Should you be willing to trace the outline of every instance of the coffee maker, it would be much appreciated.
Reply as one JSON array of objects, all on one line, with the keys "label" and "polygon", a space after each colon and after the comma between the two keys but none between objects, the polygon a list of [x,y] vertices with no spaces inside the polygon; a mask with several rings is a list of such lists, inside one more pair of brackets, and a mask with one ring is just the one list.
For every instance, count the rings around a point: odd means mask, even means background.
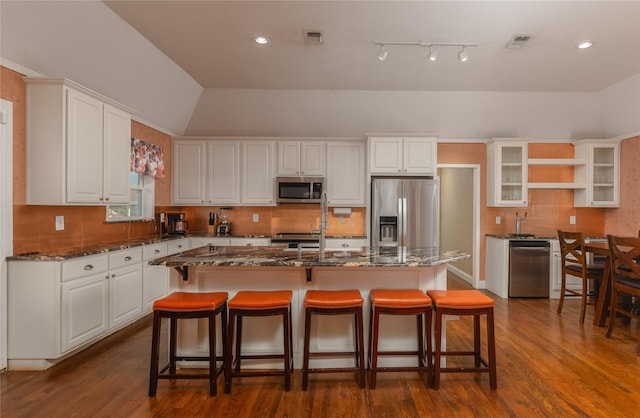
[{"label": "coffee maker", "polygon": [[219,223],[216,230],[216,236],[229,236],[231,233],[231,224],[228,218],[228,212],[231,208],[220,208],[219,215],[218,214]]},{"label": "coffee maker", "polygon": [[178,235],[184,235],[188,227],[188,223],[185,219],[185,213],[167,213],[168,225],[168,233]]}]

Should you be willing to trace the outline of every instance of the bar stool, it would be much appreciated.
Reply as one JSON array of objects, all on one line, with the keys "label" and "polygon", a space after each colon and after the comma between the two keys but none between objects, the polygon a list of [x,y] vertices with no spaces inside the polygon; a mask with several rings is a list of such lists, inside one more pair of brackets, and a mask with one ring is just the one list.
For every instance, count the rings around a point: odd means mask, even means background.
[{"label": "bar stool", "polygon": [[[363,326],[363,316],[362,312],[363,302],[362,296],[358,290],[307,290],[304,303],[305,311],[304,359],[303,363],[303,390],[307,390],[309,373],[331,373],[357,371],[361,389],[365,387],[364,343]],[[318,315],[345,315],[350,314],[354,315],[355,332],[354,337],[354,350],[337,352],[310,352],[311,319],[313,314]],[[309,368],[309,358],[314,357],[336,357],[354,355],[355,367],[329,368]]]},{"label": "bar stool", "polygon": [[[154,313],[152,337],[152,346],[149,387],[149,396],[153,397],[156,393],[158,379],[208,379],[210,397],[217,394],[217,378],[224,369],[224,363],[218,370],[217,365],[218,360],[223,361],[226,357],[227,309],[227,292],[192,293],[182,292],[175,292],[165,297],[157,300],[153,304]],[[177,324],[177,319],[207,318],[209,334],[209,357],[181,356],[176,356]],[[170,318],[169,341],[169,363],[159,371],[159,348],[162,318]],[[176,361],[209,361],[209,374],[195,373],[176,373]],[[216,317],[219,313],[221,317],[222,331],[221,329],[223,356],[216,356]]]},{"label": "bar stool", "polygon": [[[426,293],[433,299],[433,308],[436,314],[435,331],[434,389],[439,389],[440,373],[451,372],[488,372],[490,376],[490,383],[491,389],[497,389],[497,383],[495,345],[493,299],[476,290],[430,290]],[[474,351],[453,351],[441,352],[443,315],[474,315]],[[474,367],[451,367],[441,368],[441,356],[474,356]],[[486,315],[488,351],[488,363],[481,355],[480,322],[481,315]]]},{"label": "bar stool", "polygon": [[[285,391],[289,391],[291,384],[291,373],[293,369],[293,356],[291,302],[293,292],[289,290],[279,290],[275,291],[240,291],[228,302],[229,312],[229,322],[227,344],[225,379],[225,393],[231,393],[232,377],[280,376],[284,376],[285,384]],[[281,314],[283,322],[283,354],[258,354],[252,355],[242,354],[241,346],[242,342],[242,329],[243,317],[256,317],[275,316]],[[241,363],[242,359],[282,359],[284,364],[283,370],[251,370],[241,371]],[[237,327],[237,340],[235,350],[235,360],[233,356],[234,333]]]},{"label": "bar stool", "polygon": [[[370,314],[369,354],[368,356],[370,371],[369,387],[375,390],[377,373],[391,371],[427,371],[427,382],[430,386],[432,379],[432,363],[431,324],[432,320],[431,299],[423,292],[418,289],[371,289],[370,294],[371,305]],[[379,320],[381,314],[388,315],[415,315],[417,319],[417,330],[418,350],[401,350],[378,351],[379,329]],[[378,367],[378,356],[399,356],[401,355],[416,355],[418,359],[418,366],[382,367]],[[426,340],[426,353],[425,350],[425,338]]]}]

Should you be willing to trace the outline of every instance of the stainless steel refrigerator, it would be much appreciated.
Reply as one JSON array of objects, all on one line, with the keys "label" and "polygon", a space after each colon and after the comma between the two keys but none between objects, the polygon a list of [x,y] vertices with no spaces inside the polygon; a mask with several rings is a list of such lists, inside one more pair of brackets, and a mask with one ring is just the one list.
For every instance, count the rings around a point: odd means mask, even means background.
[{"label": "stainless steel refrigerator", "polygon": [[371,187],[371,244],[372,248],[387,247],[408,247],[412,248],[427,247],[439,247],[439,182],[437,178],[395,178],[373,177]]}]

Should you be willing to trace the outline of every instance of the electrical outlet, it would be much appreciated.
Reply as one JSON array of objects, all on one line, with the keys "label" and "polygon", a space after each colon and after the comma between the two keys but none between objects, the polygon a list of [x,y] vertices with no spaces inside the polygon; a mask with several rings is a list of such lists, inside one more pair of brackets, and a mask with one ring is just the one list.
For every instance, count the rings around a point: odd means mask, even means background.
[{"label": "electrical outlet", "polygon": [[500,216],[496,216],[495,223],[497,224],[501,224],[501,218]]},{"label": "electrical outlet", "polygon": [[257,213],[253,213],[252,219],[254,223],[257,222],[259,222],[259,214]]},{"label": "electrical outlet", "polygon": [[64,216],[56,216],[55,219],[55,230],[58,231],[64,230]]},{"label": "electrical outlet", "polygon": [[576,223],[576,216],[570,216],[570,221],[569,221],[571,225],[575,225]]}]

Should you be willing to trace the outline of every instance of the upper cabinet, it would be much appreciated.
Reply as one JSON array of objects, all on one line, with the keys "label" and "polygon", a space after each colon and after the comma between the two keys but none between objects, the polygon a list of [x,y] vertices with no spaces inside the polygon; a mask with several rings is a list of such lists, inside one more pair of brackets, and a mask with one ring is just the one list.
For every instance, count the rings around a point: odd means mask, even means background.
[{"label": "upper cabinet", "polygon": [[527,184],[528,172],[527,160],[528,146],[526,142],[520,141],[494,141],[488,145],[487,152],[487,205],[491,206],[516,207],[527,206],[528,192]]},{"label": "upper cabinet", "polygon": [[329,142],[327,145],[327,168],[326,185],[328,202],[330,206],[339,206],[343,205],[356,206],[365,206],[365,156],[364,143],[360,142]]},{"label": "upper cabinet", "polygon": [[238,204],[240,200],[240,186],[239,182],[240,168],[240,147],[238,141],[230,141],[180,140],[173,143],[173,153],[172,196],[174,204],[195,205]]},{"label": "upper cabinet", "polygon": [[131,118],[132,110],[105,97],[68,80],[24,77],[27,87],[27,204],[58,205],[129,204],[129,176],[131,159]]},{"label": "upper cabinet", "polygon": [[241,200],[242,204],[253,205],[275,205],[274,192],[275,188],[274,175],[274,153],[275,143],[272,141],[242,141],[242,187]]},{"label": "upper cabinet", "polygon": [[574,207],[619,207],[620,203],[619,174],[620,168],[619,143],[588,140],[584,140],[575,144],[575,156],[586,161],[586,165],[575,168],[575,178],[585,184],[585,189],[576,189],[574,193]]},{"label": "upper cabinet", "polygon": [[325,176],[325,143],[314,141],[307,142],[301,141],[279,141],[277,144],[278,157],[277,166],[277,175],[282,176]]},{"label": "upper cabinet", "polygon": [[377,137],[375,138],[369,138],[369,170],[371,174],[434,175],[437,173],[437,140],[433,138],[405,137]]}]

